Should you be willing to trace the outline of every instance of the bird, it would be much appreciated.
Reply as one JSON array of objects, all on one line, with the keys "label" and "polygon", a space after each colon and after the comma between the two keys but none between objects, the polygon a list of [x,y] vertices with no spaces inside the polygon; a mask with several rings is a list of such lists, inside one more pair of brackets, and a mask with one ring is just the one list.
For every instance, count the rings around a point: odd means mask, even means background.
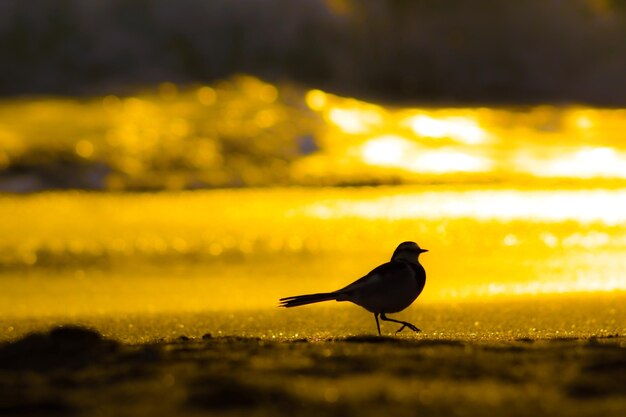
[{"label": "bird", "polygon": [[408,322],[389,318],[387,314],[400,312],[412,304],[423,291],[426,281],[426,271],[419,262],[419,255],[427,251],[411,240],[399,244],[393,253],[390,261],[377,267],[361,278],[338,290],[330,292],[301,295],[281,298],[279,306],[288,308],[326,301],[349,301],[362,307],[373,314],[375,319],[379,336],[381,335],[379,319],[397,323],[403,325],[395,332],[398,333],[407,328],[417,333],[422,331],[414,325]]}]

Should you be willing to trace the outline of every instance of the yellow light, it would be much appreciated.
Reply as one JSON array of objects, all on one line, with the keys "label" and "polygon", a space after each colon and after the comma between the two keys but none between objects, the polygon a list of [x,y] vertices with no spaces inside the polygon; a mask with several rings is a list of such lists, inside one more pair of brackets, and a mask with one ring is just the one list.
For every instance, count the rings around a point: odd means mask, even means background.
[{"label": "yellow light", "polygon": [[[483,221],[494,220],[504,221],[523,220],[544,221],[551,222],[576,221],[582,224],[598,222],[608,225],[623,224],[626,220],[626,190],[617,191],[561,190],[531,191],[509,190],[474,190],[465,192],[447,191],[433,191],[420,194],[401,194],[392,196],[367,199],[343,200],[329,206],[322,203],[314,203],[304,209],[305,213],[313,217],[331,218],[358,217],[369,219],[454,219],[471,218]],[[552,237],[547,237],[549,243],[556,244]],[[598,241],[596,236],[593,241]]]},{"label": "yellow light", "polygon": [[341,129],[345,133],[351,133],[353,134],[362,133],[366,131],[365,127],[357,112],[351,110],[347,110],[338,108],[334,108],[330,110],[330,111],[328,116],[329,120]]},{"label": "yellow light", "polygon": [[471,155],[460,151],[444,150],[438,150],[425,152],[416,159],[415,166],[417,171],[432,173],[436,173],[477,172],[488,171],[491,167],[491,163],[487,159]]},{"label": "yellow light", "polygon": [[268,84],[264,84],[259,90],[259,98],[264,102],[269,104],[275,102],[278,97],[278,91],[276,87],[272,85]]},{"label": "yellow light", "polygon": [[263,129],[268,128],[272,126],[276,123],[277,119],[276,112],[271,110],[267,109],[266,110],[262,110],[258,112],[254,118],[254,122],[258,127]]},{"label": "yellow light", "polygon": [[94,151],[94,147],[92,143],[86,140],[81,140],[76,143],[75,148],[75,153],[84,158],[88,158],[92,156]]},{"label": "yellow light", "polygon": [[402,137],[389,135],[370,140],[363,145],[362,150],[362,156],[364,161],[368,164],[386,166],[400,165],[402,161],[403,156],[412,151],[412,144]]},{"label": "yellow light", "polygon": [[559,239],[554,235],[551,233],[545,232],[540,235],[540,238],[545,245],[551,248],[556,248],[559,244]]},{"label": "yellow light", "polygon": [[583,247],[587,249],[590,249],[607,245],[610,241],[610,236],[605,233],[592,232],[583,234],[579,233],[575,233],[568,237],[562,241],[562,246],[567,247]]},{"label": "yellow light", "polygon": [[582,129],[588,129],[592,127],[593,125],[592,121],[588,117],[583,115],[583,116],[578,117],[575,122],[578,127]]},{"label": "yellow light", "polygon": [[556,158],[540,161],[528,158],[520,158],[517,162],[521,169],[541,177],[563,177],[586,178],[602,177],[609,178],[626,178],[626,155],[609,147],[586,147],[575,152]]},{"label": "yellow light", "polygon": [[549,282],[533,281],[525,283],[515,283],[491,284],[477,288],[472,293],[462,294],[468,296],[527,295],[548,294],[561,294],[583,292],[601,292],[624,291],[626,287],[624,280],[620,277],[597,277],[591,274],[580,277],[573,281],[561,282]]},{"label": "yellow light", "polygon": [[406,122],[413,130],[416,134],[427,137],[432,137],[436,138],[445,137],[447,133],[447,130],[444,122],[435,119],[425,115],[421,115],[408,119]]},{"label": "yellow light", "polygon": [[206,86],[197,89],[197,96],[198,100],[202,105],[207,106],[213,105],[215,103],[217,96],[215,91],[213,88]]},{"label": "yellow light", "polygon": [[345,133],[352,134],[361,134],[370,131],[371,127],[381,123],[383,118],[376,112],[372,110],[334,108],[329,111],[328,119]]},{"label": "yellow light", "polygon": [[471,155],[464,152],[449,149],[429,150],[419,147],[414,143],[402,137],[394,135],[386,135],[372,139],[364,144],[361,149],[361,156],[364,162],[370,165],[396,167],[414,172],[437,174],[468,172],[479,172],[486,171],[491,168],[491,163],[487,159]]},{"label": "yellow light", "polygon": [[188,135],[190,131],[190,127],[188,121],[182,118],[177,118],[172,120],[169,127],[170,132],[173,136],[180,137],[184,137]]},{"label": "yellow light", "polygon": [[518,244],[520,242],[519,241],[516,235],[512,234],[507,234],[503,240],[504,245],[509,246],[514,246]]},{"label": "yellow light", "polygon": [[473,145],[484,143],[486,139],[486,132],[479,126],[477,122],[469,118],[463,117],[434,118],[426,115],[418,115],[405,120],[404,124],[411,128],[417,135],[425,137],[436,138],[449,138],[465,144]]},{"label": "yellow light", "polygon": [[309,108],[315,111],[320,111],[326,106],[327,102],[327,94],[320,90],[311,90],[306,93],[305,98],[306,103]]}]

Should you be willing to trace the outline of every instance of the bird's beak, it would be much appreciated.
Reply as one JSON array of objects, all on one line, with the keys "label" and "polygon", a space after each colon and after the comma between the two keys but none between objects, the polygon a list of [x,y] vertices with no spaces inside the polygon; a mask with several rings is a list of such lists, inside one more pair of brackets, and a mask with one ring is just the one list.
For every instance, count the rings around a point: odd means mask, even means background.
[{"label": "bird's beak", "polygon": [[428,249],[420,249],[420,253],[428,252]]}]

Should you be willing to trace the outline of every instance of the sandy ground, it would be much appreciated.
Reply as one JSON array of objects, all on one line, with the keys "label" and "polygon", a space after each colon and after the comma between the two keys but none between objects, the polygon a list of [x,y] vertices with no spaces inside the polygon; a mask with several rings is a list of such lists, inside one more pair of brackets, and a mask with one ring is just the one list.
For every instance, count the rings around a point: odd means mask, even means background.
[{"label": "sandy ground", "polygon": [[103,337],[97,331],[75,326],[66,326],[36,333],[0,345],[0,416],[133,416],[214,415],[235,416],[326,415],[349,416],[402,415],[611,416],[626,416],[626,337],[615,335],[605,337],[532,339],[528,338],[494,341],[473,341],[429,338],[417,339],[369,336],[354,336],[332,339],[295,339],[279,341],[248,337],[182,337],[174,341],[139,344],[126,344]]}]

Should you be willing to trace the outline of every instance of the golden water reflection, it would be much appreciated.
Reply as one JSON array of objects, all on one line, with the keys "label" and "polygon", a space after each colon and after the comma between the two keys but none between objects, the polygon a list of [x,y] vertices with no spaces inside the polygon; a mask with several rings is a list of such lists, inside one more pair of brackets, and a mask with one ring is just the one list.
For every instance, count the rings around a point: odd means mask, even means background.
[{"label": "golden water reflection", "polygon": [[323,188],[319,189],[294,188],[272,189],[203,191],[179,193],[120,194],[46,193],[26,197],[0,196],[0,253],[1,273],[0,312],[4,315],[54,314],[98,312],[136,312],[230,310],[274,307],[277,299],[284,295],[337,289],[388,259],[397,243],[411,238],[430,250],[422,260],[428,271],[428,285],[419,302],[424,303],[562,293],[584,293],[626,291],[626,190],[557,191],[494,189],[440,189],[433,187]]},{"label": "golden water reflection", "polygon": [[[0,102],[0,190],[27,194],[0,194],[0,314],[60,314],[64,312],[198,310],[272,307],[279,296],[336,289],[385,261],[399,242],[412,239],[431,250],[423,259],[429,274],[428,287],[419,302],[561,293],[626,291],[626,141],[626,110],[565,106],[446,108],[383,105],[302,88],[270,84],[246,75],[212,84],[184,88],[168,82],[151,91],[126,97],[5,99]],[[90,189],[101,193],[49,192],[51,188]]]},{"label": "golden water reflection", "polygon": [[586,179],[601,177],[602,178],[626,178],[626,152],[621,152],[609,147],[594,147],[584,146],[577,149],[565,149],[562,156],[543,159],[538,159],[522,157],[516,161],[518,165],[528,167],[528,171],[534,175],[542,177],[574,177]]},{"label": "golden water reflection", "polygon": [[443,149],[431,150],[425,149],[401,137],[395,136],[381,136],[370,140],[363,145],[360,154],[365,163],[375,166],[393,167],[415,172],[438,174],[466,172],[484,172],[490,169],[491,163],[488,159],[478,156],[474,156],[466,152],[457,151],[452,149]]},{"label": "golden water reflection", "polygon": [[120,190],[170,190],[224,187],[281,185],[329,185],[465,183],[552,184],[555,180],[581,184],[623,184],[626,179],[626,142],[622,141],[626,125],[626,110],[589,108],[584,106],[484,107],[425,107],[384,105],[313,90],[271,84],[254,77],[242,75],[210,85],[180,87],[166,82],[154,90],[126,97],[110,95],[91,99],[55,98],[9,99],[0,100],[0,191],[26,191],[52,188],[78,188]]},{"label": "golden water reflection", "polygon": [[351,217],[366,219],[422,219],[445,220],[460,218],[483,220],[511,221],[515,220],[553,222],[574,221],[584,223],[600,222],[612,226],[626,223],[626,189],[614,190],[496,190],[492,189],[482,190],[465,189],[452,191],[448,190],[425,191],[414,195],[401,193],[363,201],[355,198],[322,200],[304,208],[306,214],[322,218]]},{"label": "golden water reflection", "polygon": [[331,172],[350,181],[380,183],[400,179],[404,182],[475,181],[500,181],[530,183],[551,179],[575,181],[588,180],[626,180],[626,149],[620,133],[626,128],[626,109],[594,109],[575,106],[564,107],[542,106],[531,108],[434,108],[386,107],[349,98],[344,98],[318,90],[310,90],[304,99],[310,109],[320,115],[325,122],[325,128],[318,133],[320,152],[296,163],[296,179],[319,178]]}]

